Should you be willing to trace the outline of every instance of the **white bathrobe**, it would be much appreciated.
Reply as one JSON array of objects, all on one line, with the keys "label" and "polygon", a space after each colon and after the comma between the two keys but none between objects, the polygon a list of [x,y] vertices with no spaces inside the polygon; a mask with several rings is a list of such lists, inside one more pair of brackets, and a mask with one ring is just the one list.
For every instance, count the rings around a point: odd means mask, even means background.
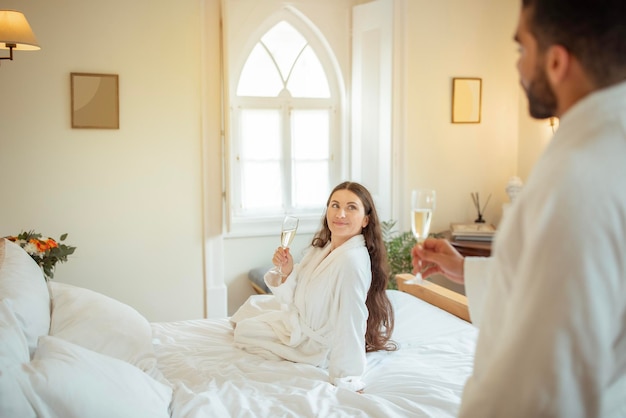
[{"label": "white bathrobe", "polygon": [[266,282],[274,294],[253,296],[230,318],[235,323],[234,340],[236,345],[245,350],[270,359],[279,358],[310,364],[328,369],[330,382],[338,386],[360,391],[365,385],[360,378],[366,367],[365,344],[365,335],[368,312],[365,303],[371,280],[371,264],[363,236],[359,234],[347,241],[331,252],[330,245],[321,248],[311,247],[300,263],[295,265],[293,270],[283,285],[275,286]]},{"label": "white bathrobe", "polygon": [[626,82],[615,87],[597,92],[577,103],[561,119],[559,129],[534,169],[523,190],[504,216],[494,242],[494,251],[491,259],[465,258],[465,279],[472,321],[480,328],[473,374],[465,386],[460,417],[626,417]]}]

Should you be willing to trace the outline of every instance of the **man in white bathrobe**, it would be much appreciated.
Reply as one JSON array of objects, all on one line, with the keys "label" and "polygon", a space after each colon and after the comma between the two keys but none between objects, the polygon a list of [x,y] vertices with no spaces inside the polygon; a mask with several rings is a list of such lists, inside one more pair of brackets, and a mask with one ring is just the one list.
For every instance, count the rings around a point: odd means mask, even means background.
[{"label": "man in white bathrobe", "polygon": [[524,0],[515,39],[521,49],[518,67],[522,85],[528,97],[530,114],[535,118],[560,117],[559,129],[531,173],[524,188],[504,217],[494,240],[492,258],[463,258],[445,240],[429,240],[413,250],[415,270],[424,268],[423,277],[440,273],[466,286],[472,320],[480,329],[473,374],[467,381],[460,410],[461,417],[626,417],[626,2],[622,0]]}]

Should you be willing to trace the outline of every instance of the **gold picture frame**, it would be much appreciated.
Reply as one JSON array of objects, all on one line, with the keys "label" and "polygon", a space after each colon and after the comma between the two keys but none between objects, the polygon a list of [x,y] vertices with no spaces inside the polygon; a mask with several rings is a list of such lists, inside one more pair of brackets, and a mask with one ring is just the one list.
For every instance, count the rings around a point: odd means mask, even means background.
[{"label": "gold picture frame", "polygon": [[451,119],[452,123],[481,123],[482,82],[482,78],[458,78],[454,77],[452,81],[452,112]]},{"label": "gold picture frame", "polygon": [[119,78],[117,74],[77,73],[70,73],[71,85],[71,128],[98,129],[119,129]]}]

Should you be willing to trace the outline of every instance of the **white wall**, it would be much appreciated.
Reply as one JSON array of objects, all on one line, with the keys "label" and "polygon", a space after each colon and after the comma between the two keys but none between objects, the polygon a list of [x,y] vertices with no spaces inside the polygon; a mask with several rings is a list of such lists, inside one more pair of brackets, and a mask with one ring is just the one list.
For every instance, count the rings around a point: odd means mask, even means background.
[{"label": "white wall", "polygon": [[[408,199],[411,187],[431,187],[438,191],[437,207],[433,220],[432,231],[445,230],[452,221],[472,221],[477,217],[469,193],[479,192],[482,200],[493,194],[486,212],[486,221],[498,224],[500,218],[502,203],[508,201],[504,189],[510,176],[516,175],[518,146],[518,79],[515,67],[516,49],[513,39],[520,1],[516,0],[486,0],[471,2],[456,0],[437,2],[421,0],[408,2],[408,50],[406,150],[406,204],[405,227],[409,226]],[[450,124],[452,77],[482,77],[482,107],[481,124]]]},{"label": "white wall", "polygon": [[[532,119],[528,113],[528,102],[524,94],[521,92],[519,108],[520,110],[519,118],[520,122],[519,134],[518,175],[524,183],[537,160],[543,152],[553,135],[553,128],[550,124],[550,120],[540,120]],[[556,120],[554,130],[558,129],[558,120]]]},{"label": "white wall", "polygon": [[[69,261],[57,267],[55,280],[83,286],[102,292],[132,305],[151,320],[203,317],[202,169],[201,60],[201,1],[168,2],[151,0],[92,2],[67,0],[60,2],[21,1],[0,1],[0,7],[24,11],[42,47],[40,51],[15,53],[14,61],[2,61],[0,68],[0,110],[2,131],[0,139],[0,237],[31,229],[56,237],[65,232],[70,233],[67,242],[79,248]],[[70,129],[70,72],[119,73],[120,111],[120,130]],[[218,51],[208,53],[220,57]]]},{"label": "white wall", "polygon": [[[279,236],[223,240],[221,218],[221,140],[219,134],[219,0],[190,0],[174,3],[161,0],[111,1],[107,2],[0,0],[0,7],[23,10],[41,44],[42,51],[15,53],[15,61],[0,63],[0,237],[32,228],[55,237],[68,231],[68,242],[79,247],[74,257],[57,268],[55,280],[88,287],[129,303],[152,321],[204,317],[204,294],[210,294],[211,278],[205,271],[222,271],[228,291],[228,312],[232,312],[253,292],[245,279],[249,269],[268,263]],[[486,220],[498,223],[506,182],[512,174],[524,177],[544,145],[534,143],[541,123],[526,121],[515,67],[516,49],[512,39],[520,0],[445,1],[405,0],[406,42],[397,54],[405,54],[407,66],[400,72],[406,93],[400,142],[403,159],[400,208],[407,207],[410,188],[429,185],[439,190],[439,202],[432,230],[445,229],[451,221],[473,220],[470,192],[493,193]],[[120,130],[70,129],[69,72],[117,73],[120,77]],[[459,75],[483,78],[482,122],[477,125],[450,125],[451,78]],[[347,12],[315,21],[324,30],[341,34],[349,29],[351,15]],[[344,72],[350,51],[349,39],[337,51]],[[311,235],[297,236],[293,249],[295,255],[309,243]],[[313,13],[327,0],[297,0]],[[402,222],[408,230],[408,211]]]}]

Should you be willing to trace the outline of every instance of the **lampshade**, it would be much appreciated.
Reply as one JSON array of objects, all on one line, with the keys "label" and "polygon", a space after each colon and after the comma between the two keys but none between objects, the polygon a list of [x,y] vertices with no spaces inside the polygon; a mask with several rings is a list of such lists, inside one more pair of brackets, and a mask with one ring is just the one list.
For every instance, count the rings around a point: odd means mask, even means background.
[{"label": "lampshade", "polygon": [[40,48],[33,32],[23,13],[12,10],[0,10],[0,49],[27,50],[39,50]]}]

